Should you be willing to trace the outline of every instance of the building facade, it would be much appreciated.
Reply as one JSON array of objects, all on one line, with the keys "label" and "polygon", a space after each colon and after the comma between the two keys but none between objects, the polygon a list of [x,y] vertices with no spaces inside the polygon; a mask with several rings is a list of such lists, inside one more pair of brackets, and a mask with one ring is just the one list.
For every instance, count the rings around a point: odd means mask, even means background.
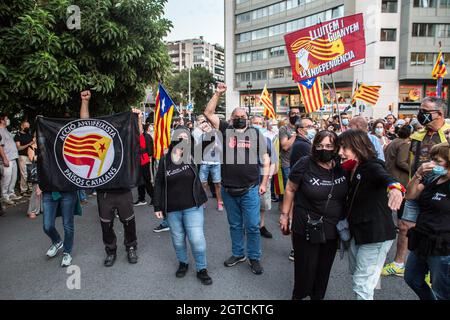
[{"label": "building facade", "polygon": [[199,67],[203,67],[209,70],[217,81],[224,81],[224,48],[217,44],[211,44],[207,42],[201,37],[197,39],[189,39],[177,41],[167,42],[170,57],[173,64],[173,72],[180,72],[185,69]]},{"label": "building facade", "polygon": [[[450,61],[450,0],[379,0],[369,1],[345,0],[225,0],[225,29],[226,83],[229,89],[226,96],[227,116],[235,106],[250,107],[252,113],[263,112],[259,102],[260,93],[266,84],[278,114],[286,114],[289,107],[301,107],[301,98],[297,87],[293,80],[283,35],[322,22],[357,13],[363,13],[366,44],[366,63],[355,67],[337,72],[332,75],[336,88],[334,92],[331,76],[322,77],[324,85],[325,112],[332,110],[332,101],[336,94],[340,110],[347,109],[350,113],[376,117],[383,117],[390,112],[403,116],[416,113],[420,99],[427,95],[435,94],[436,81],[431,79],[431,73],[438,51],[438,43],[442,42],[442,51],[448,66]],[[382,86],[380,98],[375,106],[359,104],[356,108],[350,106],[351,97],[356,83]],[[444,97],[448,100],[448,80],[444,80]]]}]

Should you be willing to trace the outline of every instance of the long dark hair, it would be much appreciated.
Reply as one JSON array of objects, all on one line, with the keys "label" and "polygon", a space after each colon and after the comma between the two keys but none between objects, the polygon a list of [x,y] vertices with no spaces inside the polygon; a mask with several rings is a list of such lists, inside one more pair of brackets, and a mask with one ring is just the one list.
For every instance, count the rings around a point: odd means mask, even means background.
[{"label": "long dark hair", "polygon": [[377,158],[377,153],[375,149],[366,132],[359,130],[350,129],[344,132],[339,136],[338,141],[338,146],[351,149],[353,153],[355,153],[357,157],[360,162],[365,162],[368,160]]},{"label": "long dark hair", "polygon": [[337,134],[333,131],[325,130],[321,130],[323,131],[318,132],[315,137],[313,141],[312,146],[311,159],[316,162],[320,162],[319,161],[315,156],[316,146],[322,142],[326,137],[329,137],[332,144],[333,142],[334,146],[334,153],[336,153],[337,154],[339,146],[338,145],[338,138]]}]

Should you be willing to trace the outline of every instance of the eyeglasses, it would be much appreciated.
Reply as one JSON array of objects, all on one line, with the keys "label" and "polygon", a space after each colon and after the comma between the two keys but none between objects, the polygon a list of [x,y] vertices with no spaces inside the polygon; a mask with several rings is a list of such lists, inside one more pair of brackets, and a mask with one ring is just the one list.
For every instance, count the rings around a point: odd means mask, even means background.
[{"label": "eyeglasses", "polygon": [[323,145],[319,144],[317,145],[315,145],[316,150],[324,150],[322,149],[329,150],[334,150],[334,145],[330,144]]}]

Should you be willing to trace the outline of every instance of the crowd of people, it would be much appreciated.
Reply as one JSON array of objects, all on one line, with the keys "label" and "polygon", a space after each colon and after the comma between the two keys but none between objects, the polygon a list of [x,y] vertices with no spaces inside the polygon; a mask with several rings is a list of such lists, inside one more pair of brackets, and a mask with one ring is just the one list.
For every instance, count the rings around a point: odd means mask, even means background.
[{"label": "crowd of people", "polygon": [[[246,261],[254,275],[263,274],[261,237],[272,238],[275,231],[267,228],[264,217],[278,202],[280,231],[291,238],[291,247],[285,253],[294,264],[294,278],[293,299],[324,299],[331,271],[337,252],[347,252],[355,299],[371,300],[381,276],[403,275],[407,284],[421,300],[450,299],[450,147],[450,124],[446,123],[447,106],[441,98],[425,97],[416,117],[400,119],[389,113],[384,119],[369,119],[344,113],[326,118],[310,118],[295,107],[290,108],[287,116],[275,120],[248,114],[245,108],[236,107],[227,121],[220,119],[216,111],[218,101],[228,88],[220,83],[203,113],[185,124],[182,118],[174,120],[170,144],[161,160],[155,160],[153,152],[153,125],[144,121],[142,112],[133,108],[139,119],[140,141],[140,178],[137,183],[138,197],[135,201],[131,189],[96,189],[100,224],[106,253],[104,266],[113,267],[117,253],[117,239],[113,228],[115,217],[119,218],[124,228],[124,242],[129,263],[138,263],[136,225],[133,207],[147,205],[146,192],[150,198],[155,216],[162,221],[153,232],[169,231],[178,264],[175,275],[180,278],[185,276],[189,268],[187,238],[194,258],[197,276],[202,284],[211,285],[213,281],[208,273],[207,248],[204,232],[204,211],[209,191],[216,199],[215,208],[226,212],[230,237],[230,256],[224,260],[224,266],[229,268]],[[2,201],[9,206],[22,197],[31,196],[27,215],[33,219],[43,211],[44,230],[52,242],[46,256],[53,257],[63,250],[62,266],[71,265],[74,233],[74,215],[81,212],[82,192],[60,192],[56,190],[40,190],[38,181],[27,178],[27,165],[34,163],[38,155],[35,136],[31,135],[29,122],[23,121],[14,139],[8,130],[9,121],[7,115],[0,115],[0,148]],[[80,118],[89,118],[90,91],[81,92]],[[55,217],[59,214],[63,217],[64,241],[55,229]],[[387,263],[386,258],[396,239],[396,252],[394,261]],[[277,194],[275,185],[281,175],[284,192]],[[21,196],[14,192],[19,171]]]}]

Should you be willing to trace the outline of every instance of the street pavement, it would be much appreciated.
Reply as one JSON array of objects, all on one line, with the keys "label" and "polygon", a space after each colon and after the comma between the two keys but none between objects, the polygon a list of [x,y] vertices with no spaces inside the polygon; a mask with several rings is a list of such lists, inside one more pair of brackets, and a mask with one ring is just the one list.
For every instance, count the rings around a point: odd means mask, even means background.
[{"label": "street pavement", "polygon": [[[75,240],[73,254],[73,264],[80,268],[80,289],[69,289],[67,283],[70,276],[65,269],[60,267],[61,255],[53,259],[48,259],[45,254],[50,244],[49,238],[43,233],[41,214],[34,221],[26,217],[26,203],[7,209],[7,215],[0,218],[0,299],[104,299],[108,300],[121,299],[184,300],[204,299],[223,300],[285,300],[291,298],[293,282],[293,263],[288,260],[290,249],[290,238],[282,235],[278,228],[278,205],[273,203],[273,210],[266,215],[266,226],[274,235],[273,239],[262,239],[264,274],[259,276],[252,273],[248,264],[243,263],[227,269],[222,262],[231,255],[231,246],[226,212],[218,212],[215,208],[215,199],[209,199],[208,206],[205,212],[205,233],[207,244],[208,269],[213,281],[212,286],[203,286],[196,277],[195,266],[191,254],[189,270],[185,278],[179,279],[174,276],[178,265],[169,232],[157,233],[151,231],[160,223],[154,216],[150,206],[135,207],[137,229],[139,262],[134,265],[128,264],[123,244],[123,230],[120,222],[116,219],[115,226],[119,246],[117,259],[113,268],[105,268],[102,263],[105,256],[97,210],[96,197],[90,197],[84,208],[83,217],[75,217]],[[351,279],[348,273],[347,255],[341,261],[338,253],[331,273],[326,298],[330,300],[350,300],[354,298],[351,288]],[[392,276],[381,280],[381,290],[376,290],[375,300],[416,300],[416,296],[400,277]],[[59,217],[56,225],[62,236],[62,223]],[[388,256],[391,261],[393,253],[393,248]]]}]

